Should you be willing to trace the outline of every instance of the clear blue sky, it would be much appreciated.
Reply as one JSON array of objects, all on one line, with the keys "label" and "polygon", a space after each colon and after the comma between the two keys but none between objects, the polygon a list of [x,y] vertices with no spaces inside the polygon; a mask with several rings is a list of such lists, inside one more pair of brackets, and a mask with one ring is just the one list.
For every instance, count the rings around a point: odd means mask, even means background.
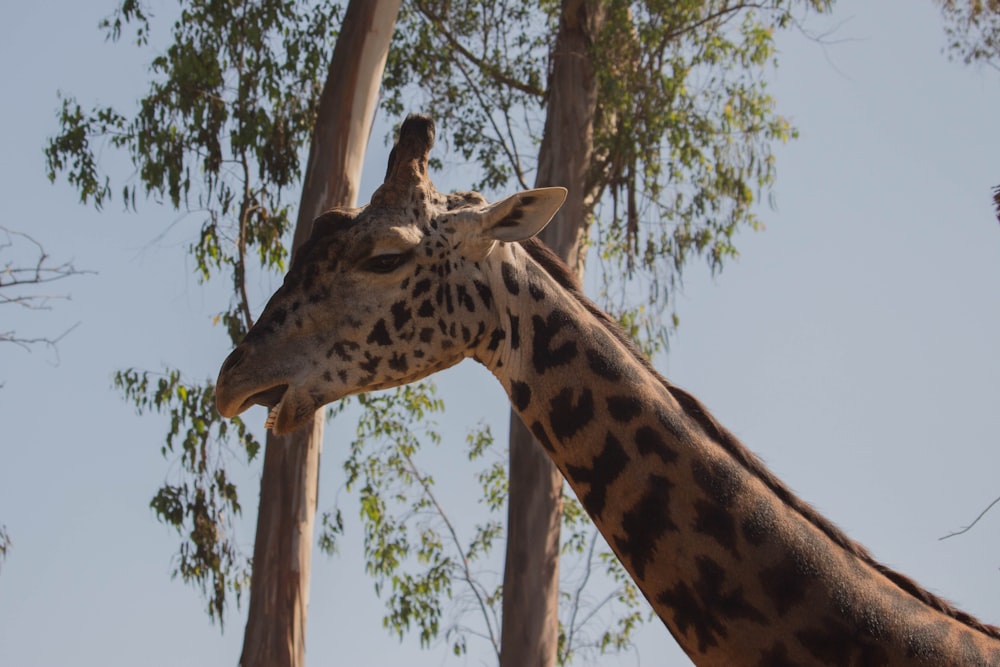
[{"label": "clear blue sky", "polygon": [[[673,381],[692,390],[787,482],[884,561],[987,621],[1000,624],[1000,509],[967,536],[941,542],[937,538],[969,521],[1000,492],[1000,229],[990,209],[990,186],[1000,184],[1000,74],[947,61],[940,19],[930,0],[840,0],[832,17],[808,24],[817,32],[840,26],[827,47],[794,34],[781,37],[781,63],[771,85],[781,112],[792,118],[803,136],[778,152],[777,209],[760,211],[768,230],[738,238],[742,256],[715,279],[699,266],[689,271],[679,308],[682,324],[669,356],[657,362]],[[0,22],[0,193],[7,209],[1,224],[33,234],[57,258],[100,272],[63,285],[74,297],[47,314],[0,312],[0,329],[45,336],[81,323],[60,345],[60,364],[44,350],[0,349],[0,523],[6,524],[15,544],[0,572],[0,665],[15,667],[63,665],[235,665],[239,655],[244,617],[233,609],[225,635],[208,623],[199,594],[169,577],[176,537],[153,518],[147,500],[170,471],[159,453],[164,423],[155,417],[137,417],[110,386],[116,368],[178,366],[195,377],[214,377],[228,344],[210,322],[225,300],[225,286],[199,287],[185,252],[198,223],[147,203],[133,216],[114,203],[102,215],[78,205],[69,186],[46,181],[41,147],[56,128],[57,90],[124,108],[144,89],[145,60],[104,42],[95,25],[114,3],[6,3]],[[454,664],[444,645],[422,652],[414,639],[400,643],[381,630],[382,607],[362,569],[360,532],[355,522],[338,558],[315,555],[307,654],[312,665]],[[506,421],[501,392],[487,372],[470,364],[443,376],[439,383],[452,406],[471,413],[467,396],[475,386],[477,404],[502,404],[489,414],[502,438]],[[685,665],[662,626],[654,622],[640,635],[640,655],[595,659],[598,664]],[[354,426],[345,422],[328,429],[323,458],[320,509],[330,508],[343,482],[339,463]],[[426,459],[438,479],[456,478],[453,501],[471,486],[460,442],[465,430],[448,422],[451,439]],[[257,466],[240,472],[248,515],[239,538],[251,549]],[[384,166],[385,152],[377,129],[362,190],[367,198]],[[473,643],[463,665],[491,664],[488,650]],[[275,283],[263,279],[253,296],[261,305]],[[465,499],[468,525],[482,510]],[[262,408],[249,417],[260,428]]]}]

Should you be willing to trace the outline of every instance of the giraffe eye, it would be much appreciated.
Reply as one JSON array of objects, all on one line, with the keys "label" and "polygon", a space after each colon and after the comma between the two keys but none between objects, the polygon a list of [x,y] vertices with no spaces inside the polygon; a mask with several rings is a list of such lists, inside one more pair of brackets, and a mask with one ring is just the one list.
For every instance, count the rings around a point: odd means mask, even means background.
[{"label": "giraffe eye", "polygon": [[381,274],[387,274],[392,272],[413,256],[412,251],[398,254],[381,254],[370,258],[364,262],[361,268],[365,271]]}]

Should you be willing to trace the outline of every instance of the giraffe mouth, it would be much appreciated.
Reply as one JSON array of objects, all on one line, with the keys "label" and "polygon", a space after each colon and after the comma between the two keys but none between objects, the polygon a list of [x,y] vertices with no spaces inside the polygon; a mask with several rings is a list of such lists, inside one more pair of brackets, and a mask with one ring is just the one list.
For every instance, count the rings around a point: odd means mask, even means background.
[{"label": "giraffe mouth", "polygon": [[288,384],[280,384],[256,393],[245,400],[241,408],[241,412],[253,405],[262,405],[269,408],[269,412],[264,424],[265,429],[273,429],[276,423],[281,403],[287,393],[289,386]]},{"label": "giraffe mouth", "polygon": [[272,415],[280,404],[290,386],[287,384],[280,384],[256,393],[245,400],[241,406],[238,412],[242,412],[254,405],[262,405],[270,408]]}]

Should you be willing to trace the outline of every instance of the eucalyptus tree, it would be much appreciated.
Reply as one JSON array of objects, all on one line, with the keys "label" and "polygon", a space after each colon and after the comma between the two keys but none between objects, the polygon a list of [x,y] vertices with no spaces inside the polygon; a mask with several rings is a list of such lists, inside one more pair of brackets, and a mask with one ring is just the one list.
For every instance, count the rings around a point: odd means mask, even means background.
[{"label": "eucalyptus tree", "polygon": [[[145,196],[164,199],[200,220],[200,231],[190,249],[202,278],[228,273],[233,287],[229,308],[218,316],[235,345],[253,322],[245,278],[249,270],[281,270],[285,259],[285,233],[291,226],[286,194],[300,177],[300,158],[311,139],[292,250],[307,236],[312,220],[327,207],[354,205],[383,66],[400,0],[350,3],[340,23],[339,5],[327,2],[306,7],[284,2],[222,3],[184,2],[165,53],[152,59],[152,85],[132,118],[107,107],[85,113],[73,99],[63,100],[61,131],[46,148],[51,179],[64,169],[84,200],[101,207],[112,195],[109,177],[100,175],[90,141],[99,138],[125,151],[138,171]],[[193,385],[172,368],[161,374],[129,369],[116,373],[116,383],[141,412],[156,410],[171,415],[163,453],[179,457],[183,474],[178,483],[165,483],[150,503],[159,517],[182,534],[176,574],[199,585],[207,595],[209,616],[222,622],[228,591],[239,597],[249,584],[251,597],[241,665],[303,665],[322,417],[314,418],[313,428],[281,439],[269,435],[265,451],[252,572],[232,533],[233,519],[241,510],[237,489],[226,473],[225,449],[233,442],[253,460],[261,446],[241,421],[234,421],[235,433],[216,415],[211,381]],[[150,35],[148,9],[135,0],[125,0],[102,26],[116,42],[130,25],[139,45],[147,46]],[[126,206],[136,210],[136,184],[121,193]],[[345,31],[331,57],[337,26]]]},{"label": "eucalyptus tree", "polygon": [[[404,110],[403,100],[418,94],[444,127],[451,148],[482,167],[473,187],[492,192],[512,183],[518,186],[557,184],[570,187],[570,199],[547,239],[579,273],[588,257],[599,264],[604,301],[651,353],[662,348],[676,319],[669,296],[690,260],[703,257],[715,271],[736,253],[734,238],[738,228],[759,226],[755,205],[775,179],[772,144],[795,137],[794,128],[776,112],[765,85],[766,70],[775,61],[774,32],[794,26],[807,10],[827,10],[831,3],[818,1],[757,3],[695,0],[676,2],[613,2],[414,1],[405,5],[387,70],[385,108],[396,115]],[[579,509],[561,494],[562,482],[513,418],[509,483],[488,475],[486,493],[509,492],[507,559],[502,597],[484,585],[472,608],[482,610],[503,599],[503,627],[483,611],[484,634],[505,664],[546,664],[571,658],[583,632],[570,619],[583,619],[576,595],[566,595],[565,626],[558,631],[540,626],[555,623],[556,555],[569,549],[589,555],[591,542],[574,526],[563,548],[558,547],[559,512],[565,501],[570,521],[576,521]],[[436,634],[441,591],[448,590],[438,574],[448,561],[434,532],[413,533],[413,541],[421,540],[428,580],[409,573],[400,587],[398,555],[391,546],[405,542],[405,529],[381,504],[371,516],[382,565],[374,571],[396,590],[391,626],[402,632],[421,617],[435,622],[420,626],[422,639]],[[596,648],[621,647],[640,618],[627,580],[619,590],[620,611],[589,642]],[[383,468],[362,483],[365,489],[381,489]],[[465,639],[459,631],[454,647],[461,652]],[[613,577],[615,561],[603,554]],[[406,479],[405,465],[392,480]],[[379,426],[363,434],[378,435]]]}]

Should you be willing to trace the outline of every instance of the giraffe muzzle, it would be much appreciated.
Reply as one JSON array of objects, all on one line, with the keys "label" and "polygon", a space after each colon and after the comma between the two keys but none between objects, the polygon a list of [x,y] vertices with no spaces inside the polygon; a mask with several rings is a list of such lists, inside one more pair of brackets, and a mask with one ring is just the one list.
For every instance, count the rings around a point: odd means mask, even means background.
[{"label": "giraffe muzzle", "polygon": [[216,395],[216,406],[220,414],[227,418],[239,415],[254,405],[262,405],[272,409],[278,406],[290,387],[287,382],[268,381],[248,373],[244,362],[248,356],[246,348],[242,345],[234,349],[224,362],[220,371],[215,389]]}]

